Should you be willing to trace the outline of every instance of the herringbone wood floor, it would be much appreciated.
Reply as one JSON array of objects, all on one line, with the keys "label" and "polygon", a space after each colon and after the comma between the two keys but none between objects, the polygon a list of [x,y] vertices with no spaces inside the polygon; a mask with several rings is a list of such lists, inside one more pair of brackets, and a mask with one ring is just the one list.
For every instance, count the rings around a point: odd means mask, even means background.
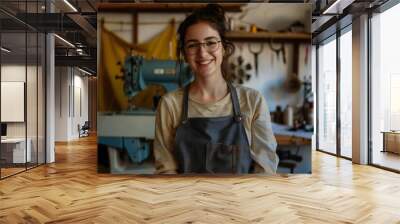
[{"label": "herringbone wood floor", "polygon": [[350,161],[336,158],[316,151],[313,155],[313,175],[275,176],[250,176],[233,178],[223,177],[159,177],[115,176],[96,173],[96,146],[95,137],[65,144],[56,144],[56,163],[40,167],[7,179],[0,181],[0,223],[179,223],[361,223],[400,223],[400,175],[368,166],[352,165]]}]

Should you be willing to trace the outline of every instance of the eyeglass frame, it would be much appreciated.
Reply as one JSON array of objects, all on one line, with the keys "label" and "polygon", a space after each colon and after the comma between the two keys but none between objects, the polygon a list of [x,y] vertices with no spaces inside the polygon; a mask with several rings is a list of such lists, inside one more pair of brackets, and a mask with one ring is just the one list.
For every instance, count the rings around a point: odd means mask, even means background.
[{"label": "eyeglass frame", "polygon": [[215,40],[207,40],[209,41],[201,42],[196,42],[192,44],[196,44],[196,50],[191,53],[189,53],[187,48],[187,44],[185,44],[183,48],[185,52],[186,53],[190,55],[193,55],[197,53],[201,48],[202,47],[204,46],[204,49],[208,52],[210,53],[213,52],[217,51],[219,48],[219,43],[220,43],[224,42],[221,40],[215,41],[217,45],[217,48],[214,50],[208,50],[207,47],[207,42],[213,41]]}]

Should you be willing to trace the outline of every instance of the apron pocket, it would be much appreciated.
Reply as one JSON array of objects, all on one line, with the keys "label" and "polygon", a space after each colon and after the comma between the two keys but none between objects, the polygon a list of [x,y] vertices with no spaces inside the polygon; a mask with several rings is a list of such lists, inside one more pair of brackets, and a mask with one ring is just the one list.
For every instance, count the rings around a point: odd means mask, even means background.
[{"label": "apron pocket", "polygon": [[227,145],[220,143],[208,143],[206,146],[206,164],[205,164],[207,172],[212,173],[236,173],[236,156],[238,148],[237,146],[233,145]]},{"label": "apron pocket", "polygon": [[175,154],[176,160],[178,164],[178,173],[183,173],[187,174],[194,173],[208,173],[205,169],[206,152],[205,145],[207,144],[195,144],[189,143],[191,144],[184,144],[179,146],[176,151],[175,149]]}]

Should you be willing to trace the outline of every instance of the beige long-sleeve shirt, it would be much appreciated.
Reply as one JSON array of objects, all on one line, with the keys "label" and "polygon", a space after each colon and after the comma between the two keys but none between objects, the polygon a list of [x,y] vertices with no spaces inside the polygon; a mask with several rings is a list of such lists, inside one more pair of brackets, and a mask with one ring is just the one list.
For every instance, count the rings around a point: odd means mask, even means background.
[{"label": "beige long-sleeve shirt", "polygon": [[[272,174],[276,172],[279,159],[276,153],[276,149],[277,143],[272,131],[269,110],[264,98],[257,90],[241,86],[235,86],[240,104],[240,108],[243,118],[243,123],[250,146],[251,155],[256,164],[255,172],[260,173]],[[156,115],[156,121],[154,145],[154,152],[156,169],[156,173],[160,174],[167,173],[176,173],[177,169],[177,163],[174,157],[175,134],[177,128],[180,124],[182,115],[183,88],[178,90],[168,93],[161,98]],[[205,104],[197,102],[189,94],[188,117],[216,117],[233,115],[233,107],[230,94],[228,94],[223,98],[216,102]]]}]

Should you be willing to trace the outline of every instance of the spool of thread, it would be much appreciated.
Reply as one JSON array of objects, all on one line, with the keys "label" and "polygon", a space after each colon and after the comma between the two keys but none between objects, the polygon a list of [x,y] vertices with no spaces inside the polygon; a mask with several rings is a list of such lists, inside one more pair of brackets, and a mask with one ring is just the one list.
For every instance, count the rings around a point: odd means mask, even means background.
[{"label": "spool of thread", "polygon": [[257,28],[253,23],[250,28],[250,32],[252,33],[256,33],[257,32]]},{"label": "spool of thread", "polygon": [[292,106],[287,106],[285,110],[285,124],[290,127],[293,127],[293,119],[294,115],[293,108]]}]

